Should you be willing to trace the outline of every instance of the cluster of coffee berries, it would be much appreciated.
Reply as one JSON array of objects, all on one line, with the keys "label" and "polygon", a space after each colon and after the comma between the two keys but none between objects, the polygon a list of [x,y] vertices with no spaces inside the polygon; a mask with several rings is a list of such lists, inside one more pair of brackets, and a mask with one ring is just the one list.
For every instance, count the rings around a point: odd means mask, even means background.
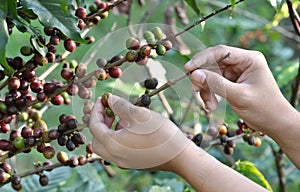
[{"label": "cluster of coffee berries", "polygon": [[262,141],[260,137],[264,136],[264,134],[262,133],[253,134],[255,133],[255,131],[248,127],[246,123],[241,119],[240,118],[237,122],[237,125],[238,127],[236,131],[236,134],[241,135],[239,134],[244,134],[243,136],[243,140],[250,145],[252,145],[258,147],[262,144]]},{"label": "cluster of coffee berries", "polygon": [[171,41],[167,40],[166,36],[163,32],[159,27],[155,27],[150,31],[144,31],[143,36],[147,44],[141,45],[140,39],[139,41],[137,38],[131,37],[126,41],[126,48],[130,50],[126,53],[126,58],[128,62],[135,62],[140,65],[144,65],[147,64],[148,58],[149,56],[154,57],[156,56],[154,55],[160,55],[162,56],[166,54],[168,50],[172,49],[172,45]]},{"label": "cluster of coffee berries", "polygon": [[109,117],[114,117],[114,113],[109,106],[108,101],[108,100],[111,95],[111,93],[104,93],[101,98],[101,102],[102,104],[105,108],[106,115]]},{"label": "cluster of coffee berries", "polygon": [[69,157],[67,153],[63,151],[61,151],[57,153],[57,160],[62,164],[66,166],[69,166],[73,168],[78,166],[79,165],[81,166],[86,164],[88,161],[88,159],[86,155],[82,155]]},{"label": "cluster of coffee berries", "polygon": [[72,115],[68,115],[62,114],[61,116],[60,114],[59,121],[60,123],[56,131],[58,134],[56,138],[59,145],[62,146],[66,146],[67,150],[71,151],[75,150],[75,148],[81,146],[79,145],[85,144],[86,140],[86,136],[80,132],[77,128],[78,128],[78,122],[74,116]]},{"label": "cluster of coffee berries", "polygon": [[151,104],[151,99],[149,95],[149,91],[153,89],[157,89],[156,88],[158,84],[158,80],[155,78],[150,78],[146,79],[146,80],[142,82],[142,86],[146,88],[145,93],[139,98],[141,98],[141,102],[142,106],[147,107]]}]

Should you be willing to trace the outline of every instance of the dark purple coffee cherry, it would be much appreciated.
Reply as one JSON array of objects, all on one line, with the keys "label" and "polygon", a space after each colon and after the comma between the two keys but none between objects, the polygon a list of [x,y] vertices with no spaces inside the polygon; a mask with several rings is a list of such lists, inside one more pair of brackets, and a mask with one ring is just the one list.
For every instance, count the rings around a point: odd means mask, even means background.
[{"label": "dark purple coffee cherry", "polygon": [[77,8],[75,12],[75,16],[76,16],[81,19],[85,19],[87,13],[85,8],[81,7]]},{"label": "dark purple coffee cherry", "polygon": [[39,182],[41,186],[45,186],[49,184],[48,183],[49,181],[47,176],[43,174],[41,174],[39,180]]},{"label": "dark purple coffee cherry", "polygon": [[142,94],[141,101],[142,105],[146,107],[150,105],[151,103],[151,99],[149,95],[148,94],[144,94],[143,96]]},{"label": "dark purple coffee cherry", "polygon": [[51,35],[50,42],[51,44],[55,45],[59,45],[60,41],[60,38],[56,35],[52,36]]},{"label": "dark purple coffee cherry", "polygon": [[60,135],[57,140],[58,144],[61,146],[65,146],[66,145],[68,138],[67,140],[67,136],[63,135]]},{"label": "dark purple coffee cherry", "polygon": [[73,151],[76,147],[76,146],[72,140],[70,139],[68,139],[66,143],[66,147],[69,151]]},{"label": "dark purple coffee cherry", "polygon": [[201,144],[203,139],[203,135],[200,133],[199,133],[195,135],[192,140],[196,145],[200,147]]},{"label": "dark purple coffee cherry", "polygon": [[148,89],[155,89],[156,88],[158,84],[158,80],[155,78],[148,78],[150,79],[146,79],[144,82],[144,87]]},{"label": "dark purple coffee cherry", "polygon": [[47,36],[51,36],[55,35],[56,31],[54,28],[44,28],[44,32]]},{"label": "dark purple coffee cherry", "polygon": [[77,46],[76,45],[76,44],[73,40],[69,39],[68,39],[64,41],[64,46],[67,51],[71,52],[75,51]]}]

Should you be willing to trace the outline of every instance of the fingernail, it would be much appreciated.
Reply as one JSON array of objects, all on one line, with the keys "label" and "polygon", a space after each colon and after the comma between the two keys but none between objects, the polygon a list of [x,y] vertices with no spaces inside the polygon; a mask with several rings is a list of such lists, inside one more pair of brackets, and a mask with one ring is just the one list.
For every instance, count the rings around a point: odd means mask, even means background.
[{"label": "fingernail", "polygon": [[190,60],[185,64],[185,68],[191,68],[193,66],[193,62],[194,61]]},{"label": "fingernail", "polygon": [[193,72],[193,79],[195,80],[201,84],[203,84],[204,83],[206,79],[206,75],[203,71],[197,70]]}]

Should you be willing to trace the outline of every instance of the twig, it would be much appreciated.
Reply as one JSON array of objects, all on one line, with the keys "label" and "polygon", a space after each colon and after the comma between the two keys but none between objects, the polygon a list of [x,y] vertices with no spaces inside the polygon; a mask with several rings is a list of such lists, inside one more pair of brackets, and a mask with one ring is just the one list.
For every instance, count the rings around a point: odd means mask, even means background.
[{"label": "twig", "polygon": [[[237,6],[234,10],[235,13],[238,13],[252,20],[255,20],[259,22],[264,25],[270,24],[270,21],[264,18],[258,16],[258,15],[248,11],[244,9],[239,9]],[[290,39],[295,41],[300,42],[300,40],[297,35],[291,32],[280,26],[278,26],[271,28],[275,31],[276,31],[285,37],[289,38]],[[226,4],[222,2],[218,1],[202,0],[209,4],[220,7],[224,7]]]},{"label": "twig", "polygon": [[[168,88],[175,84],[179,81],[180,81],[191,74],[193,71],[189,72],[187,72],[184,74],[175,79],[170,80],[168,81],[163,85],[157,89],[149,93],[150,98],[151,97]],[[221,68],[218,66],[214,66],[212,65],[217,64],[221,61],[229,57],[230,56],[230,52],[215,61],[201,66],[198,68],[196,69],[207,69],[216,68],[214,67]],[[141,98],[140,96],[134,104],[140,106],[141,104]]]},{"label": "twig", "polygon": [[[213,12],[205,17],[200,19],[200,20],[197,21],[193,24],[181,31],[176,34],[174,34],[172,38],[176,38],[176,37],[181,35],[186,32],[198,25],[210,18],[222,12],[227,10],[233,6],[231,5],[226,5],[226,6],[220,9]],[[236,5],[244,1],[245,0],[240,0],[235,3],[235,5]]]},{"label": "twig", "polygon": [[[37,174],[44,171],[48,171],[53,169],[65,166],[67,166],[63,164],[58,162],[59,163],[56,163],[51,165],[41,166],[24,172],[19,174],[15,174],[15,176],[18,176],[22,178],[27,176],[30,175]],[[92,162],[97,161],[103,159],[99,157],[92,157],[87,159],[87,162]],[[1,187],[11,181],[9,179],[7,182],[3,183],[0,184],[0,188]]]},{"label": "twig", "polygon": [[294,29],[296,33],[296,34],[300,36],[300,19],[298,14],[293,7],[293,4],[291,0],[286,0],[287,6],[288,6],[289,14],[291,21],[293,25]]}]

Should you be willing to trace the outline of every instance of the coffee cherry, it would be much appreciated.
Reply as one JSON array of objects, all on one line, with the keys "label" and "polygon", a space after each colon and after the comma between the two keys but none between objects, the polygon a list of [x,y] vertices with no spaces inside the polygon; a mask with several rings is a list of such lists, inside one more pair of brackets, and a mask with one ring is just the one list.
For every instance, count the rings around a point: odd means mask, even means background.
[{"label": "coffee cherry", "polygon": [[92,144],[90,141],[86,146],[86,150],[87,154],[93,154],[92,145]]},{"label": "coffee cherry", "polygon": [[12,184],[17,185],[21,183],[21,179],[20,176],[15,176],[15,175],[11,177],[11,180]]},{"label": "coffee cherry", "polygon": [[64,135],[60,135],[57,140],[58,144],[61,146],[65,146],[67,142],[67,137]]},{"label": "coffee cherry", "polygon": [[262,142],[262,141],[259,137],[255,137],[255,141],[254,146],[257,147],[261,146]]},{"label": "coffee cherry", "polygon": [[162,45],[157,45],[156,50],[156,52],[158,55],[162,55],[161,56],[166,54],[166,48]]},{"label": "coffee cherry", "polygon": [[59,117],[59,122],[62,124],[66,123],[68,119],[68,116],[65,114],[61,114]]},{"label": "coffee cherry", "polygon": [[55,149],[51,146],[47,146],[44,148],[43,155],[46,159],[50,159],[54,157],[55,155]]},{"label": "coffee cherry", "polygon": [[22,55],[27,56],[31,55],[33,52],[32,48],[28,46],[23,46],[22,48],[21,46],[20,52]]},{"label": "coffee cherry", "polygon": [[33,125],[33,129],[40,128],[38,129],[42,129],[43,133],[44,132],[48,130],[48,126],[47,126],[46,122],[40,119],[41,120],[37,120]]},{"label": "coffee cherry", "polygon": [[155,89],[156,88],[158,84],[158,80],[155,78],[149,78],[151,79],[146,79],[144,82],[144,87],[148,89]]},{"label": "coffee cherry", "polygon": [[145,45],[141,47],[140,50],[140,54],[143,56],[149,56],[151,52],[151,47],[149,45]]},{"label": "coffee cherry", "polygon": [[56,35],[52,36],[51,35],[50,42],[51,44],[55,45],[59,45],[60,41],[60,38]]},{"label": "coffee cherry", "polygon": [[96,63],[98,67],[103,68],[105,68],[103,67],[107,64],[107,60],[103,58],[98,58],[100,59],[97,59]]},{"label": "coffee cherry", "polygon": [[44,87],[43,86],[40,82],[32,82],[30,85],[31,90],[35,93],[39,93],[39,92],[43,91]]},{"label": "coffee cherry", "polygon": [[160,40],[165,38],[166,37],[164,33],[163,32],[160,27],[156,27],[151,30],[151,31],[154,35],[156,39]]},{"label": "coffee cherry", "polygon": [[31,127],[27,126],[26,126],[22,128],[21,133],[21,135],[24,139],[25,138],[29,137],[33,135],[33,131]]},{"label": "coffee cherry", "polygon": [[96,81],[95,77],[92,77],[88,79],[82,83],[86,88],[91,88],[96,86],[97,84],[97,79]]},{"label": "coffee cherry", "polygon": [[41,174],[39,180],[39,182],[41,186],[45,186],[49,184],[48,183],[49,181],[47,176],[43,174]]},{"label": "coffee cherry", "polygon": [[0,150],[5,151],[6,151],[10,148],[9,147],[10,142],[8,140],[4,139],[0,139]]},{"label": "coffee cherry", "polygon": [[8,87],[10,90],[13,89],[18,89],[20,86],[20,79],[17,77],[15,76],[8,79]]},{"label": "coffee cherry", "polygon": [[134,62],[138,57],[138,53],[136,51],[132,50],[131,50],[127,52],[126,55],[126,60],[129,62]]},{"label": "coffee cherry", "polygon": [[49,95],[53,94],[56,90],[57,87],[55,83],[51,82],[48,82],[44,84],[44,92],[48,95]]},{"label": "coffee cherry", "polygon": [[51,140],[55,140],[61,135],[59,131],[55,129],[53,129],[48,132],[48,136]]},{"label": "coffee cherry", "polygon": [[45,146],[45,145],[46,144],[42,143],[38,145],[37,148],[36,148],[39,153],[43,153]]},{"label": "coffee cherry", "polygon": [[22,186],[20,182],[20,184],[15,184],[11,183],[12,188],[16,191],[21,191],[22,190]]},{"label": "coffee cherry", "polygon": [[98,80],[102,81],[107,79],[108,78],[107,75],[106,71],[104,69],[100,68],[95,71],[95,76]]},{"label": "coffee cherry", "polygon": [[93,108],[94,104],[92,101],[85,101],[83,109],[83,113],[86,114],[90,114]]},{"label": "coffee cherry", "polygon": [[89,41],[87,43],[87,44],[91,44],[95,42],[95,40],[94,36],[87,36],[86,38],[85,36],[85,40]]},{"label": "coffee cherry", "polygon": [[256,136],[250,135],[247,139],[248,144],[250,145],[254,145],[256,140],[255,137]]},{"label": "coffee cherry", "polygon": [[62,69],[61,73],[61,77],[65,79],[66,80],[71,80],[73,77],[73,71],[69,68],[66,68]]},{"label": "coffee cherry", "polygon": [[75,12],[75,16],[76,16],[81,19],[84,19],[85,18],[87,13],[86,14],[86,9],[82,7],[78,7],[80,8],[77,8]]},{"label": "coffee cherry", "polygon": [[149,95],[148,94],[144,94],[143,96],[142,94],[141,101],[142,105],[146,107],[150,105],[151,103],[151,99]]},{"label": "coffee cherry", "polygon": [[110,12],[106,11],[101,13],[100,14],[101,19],[104,19],[108,17],[109,13]]},{"label": "coffee cherry", "polygon": [[1,124],[0,129],[2,133],[7,133],[10,129],[10,125],[3,122],[1,122]]},{"label": "coffee cherry", "polygon": [[226,143],[228,141],[228,137],[225,135],[221,135],[220,139],[221,143]]},{"label": "coffee cherry", "polygon": [[78,23],[77,25],[80,30],[83,30],[84,29],[86,25],[84,21],[81,19],[80,20],[79,18]]},{"label": "coffee cherry", "polygon": [[79,165],[85,165],[87,162],[87,157],[84,155],[80,155],[78,158]]},{"label": "coffee cherry", "polygon": [[54,105],[60,105],[64,103],[64,99],[61,95],[57,95],[51,98],[51,103]]},{"label": "coffee cherry", "polygon": [[6,183],[4,182],[8,181],[9,174],[8,176],[7,172],[6,174],[5,171],[1,170],[0,173],[0,183]]},{"label": "coffee cherry", "polygon": [[79,78],[84,76],[86,74],[87,70],[87,66],[84,64],[79,64],[75,71],[77,77],[79,77]]},{"label": "coffee cherry", "polygon": [[25,141],[23,137],[19,136],[20,137],[16,137],[13,142],[15,148],[16,147],[18,149],[24,148],[25,146]]},{"label": "coffee cherry", "polygon": [[61,163],[65,165],[67,165],[69,160],[68,154],[67,153],[63,151],[59,151],[57,154],[57,160]]},{"label": "coffee cherry", "polygon": [[71,130],[75,129],[78,125],[78,121],[74,118],[71,118],[67,120],[66,124],[67,130]]},{"label": "coffee cherry", "polygon": [[230,147],[227,145],[225,145],[223,152],[228,155],[233,155],[234,153],[234,148]]},{"label": "coffee cherry", "polygon": [[148,61],[148,56],[143,56],[140,54],[139,53],[138,57],[135,62],[139,65],[146,65]]},{"label": "coffee cherry", "polygon": [[107,92],[103,94],[101,98],[101,102],[104,107],[107,108],[105,107],[109,107],[108,103],[108,99],[112,94]]},{"label": "coffee cherry", "polygon": [[236,132],[235,134],[235,131],[231,130],[228,130],[226,134],[228,137],[232,137],[235,136]]},{"label": "coffee cherry", "polygon": [[89,90],[84,86],[80,86],[79,89],[78,96],[83,99],[88,99],[89,98],[91,94]]},{"label": "coffee cherry", "polygon": [[109,60],[109,63],[113,63],[123,59],[124,57],[121,55],[117,55],[113,57]]},{"label": "coffee cherry", "polygon": [[33,130],[33,136],[36,138],[41,138],[43,133],[43,130],[41,128],[37,128]]},{"label": "coffee cherry", "polygon": [[69,39],[68,39],[64,41],[64,46],[67,51],[72,52],[76,50],[76,44],[73,40]]},{"label": "coffee cherry", "polygon": [[[56,53],[57,49],[54,45],[50,44],[48,44],[47,47],[48,48],[48,52],[50,52],[54,54]],[[47,59],[49,60],[49,58]],[[49,61],[49,62],[50,62],[51,61]]]},{"label": "coffee cherry", "polygon": [[76,84],[72,84],[66,89],[68,90],[66,90],[69,95],[74,96],[72,95],[77,95],[79,91],[79,89],[77,85]]},{"label": "coffee cherry", "polygon": [[35,62],[40,66],[46,66],[44,65],[48,64],[48,58],[46,57],[44,57],[40,54],[35,54],[34,59]]},{"label": "coffee cherry", "polygon": [[100,0],[95,0],[94,3],[97,7],[99,10],[106,9],[108,5],[107,3]]},{"label": "coffee cherry", "polygon": [[47,100],[47,94],[46,93],[41,91],[42,92],[37,93],[37,96],[36,97],[38,101],[42,102],[46,102]]},{"label": "coffee cherry", "polygon": [[71,139],[68,139],[66,143],[66,147],[69,151],[73,151],[76,147],[74,143]]},{"label": "coffee cherry", "polygon": [[79,165],[78,157],[76,156],[74,156],[70,158],[68,162],[68,165],[71,167],[75,167]]},{"label": "coffee cherry", "polygon": [[85,143],[86,141],[86,136],[79,132],[77,133],[75,133],[71,138],[72,141],[76,144],[81,145]]},{"label": "coffee cherry", "polygon": [[115,66],[115,67],[110,68],[109,71],[109,75],[113,78],[118,78],[122,75],[122,71],[121,68]]},{"label": "coffee cherry", "polygon": [[126,48],[130,50],[138,50],[140,48],[140,44],[139,40],[135,39],[137,38],[131,37],[130,38],[126,40]]},{"label": "coffee cherry", "polygon": [[225,135],[227,132],[227,128],[223,123],[219,128],[219,134],[221,135]]},{"label": "coffee cherry", "polygon": [[96,25],[100,23],[101,19],[101,17],[97,15],[98,16],[96,16],[91,19],[92,23]]},{"label": "coffee cherry", "polygon": [[26,80],[30,82],[33,82],[36,78],[35,71],[30,70],[26,69],[22,74],[22,77]]},{"label": "coffee cherry", "polygon": [[114,112],[108,107],[107,107],[105,113],[106,111],[106,115],[109,117],[114,117]]},{"label": "coffee cherry", "polygon": [[243,129],[247,128],[247,126],[243,120],[241,119],[240,118],[237,122],[237,126],[241,129]]},{"label": "coffee cherry", "polygon": [[54,28],[46,28],[45,26],[44,31],[44,33],[49,36],[51,36],[55,35],[56,31]]},{"label": "coffee cherry", "polygon": [[167,52],[168,51],[173,48],[172,42],[170,40],[166,40],[162,42],[162,44],[165,48]]},{"label": "coffee cherry", "polygon": [[201,143],[202,143],[203,137],[201,133],[199,133],[195,135],[192,140],[196,145],[200,147]]},{"label": "coffee cherry", "polygon": [[148,31],[144,32],[143,36],[147,42],[148,44],[153,45],[157,42],[155,40],[155,36],[151,31]]},{"label": "coffee cherry", "polygon": [[21,69],[24,64],[24,62],[22,58],[17,56],[17,57],[14,58],[12,62],[12,67],[16,70],[17,70]]},{"label": "coffee cherry", "polygon": [[55,61],[56,57],[54,53],[52,52],[48,52],[46,55],[47,58],[49,63],[51,63]]}]

